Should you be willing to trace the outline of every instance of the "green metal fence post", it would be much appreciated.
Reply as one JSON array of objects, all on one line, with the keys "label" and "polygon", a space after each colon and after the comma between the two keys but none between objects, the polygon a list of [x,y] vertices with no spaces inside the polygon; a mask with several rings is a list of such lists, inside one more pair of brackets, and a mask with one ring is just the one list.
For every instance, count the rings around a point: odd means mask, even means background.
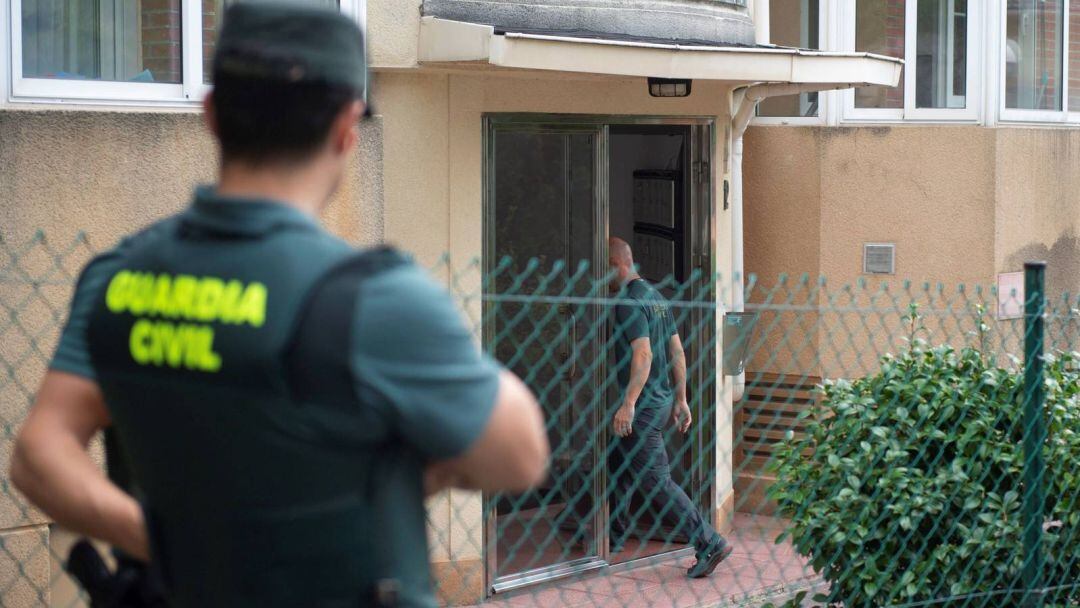
[{"label": "green metal fence post", "polygon": [[1023,497],[1023,560],[1022,578],[1025,590],[1023,605],[1028,608],[1042,608],[1044,600],[1044,560],[1042,548],[1045,501],[1043,484],[1044,468],[1043,446],[1046,440],[1046,427],[1044,417],[1044,363],[1043,356],[1046,262],[1027,262],[1025,266],[1025,313],[1023,431],[1024,464],[1023,473],[1024,488]]}]

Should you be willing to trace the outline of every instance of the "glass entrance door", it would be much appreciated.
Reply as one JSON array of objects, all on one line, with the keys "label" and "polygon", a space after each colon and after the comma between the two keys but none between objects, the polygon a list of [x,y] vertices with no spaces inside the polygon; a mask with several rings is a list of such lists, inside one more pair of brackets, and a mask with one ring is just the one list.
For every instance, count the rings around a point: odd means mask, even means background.
[{"label": "glass entrance door", "polygon": [[494,589],[510,588],[539,579],[600,566],[603,512],[599,458],[603,405],[594,380],[603,365],[598,353],[603,322],[598,308],[587,300],[604,294],[595,292],[605,266],[597,263],[601,251],[598,233],[600,168],[600,127],[593,126],[495,125],[489,133],[489,184],[488,279],[485,289],[485,336],[494,355],[528,383],[543,407],[553,457],[548,478],[535,490],[519,495],[497,495],[488,500],[488,558]]},{"label": "glass entrance door", "polygon": [[550,475],[537,489],[521,494],[485,495],[485,550],[487,587],[496,593],[563,576],[681,548],[684,544],[660,523],[641,518],[633,533],[636,544],[612,555],[609,527],[611,504],[620,497],[611,483],[607,453],[613,405],[620,401],[620,386],[609,353],[612,348],[612,311],[608,283],[608,236],[618,236],[640,248],[643,261],[648,262],[651,248],[637,236],[662,236],[651,217],[638,217],[633,194],[637,178],[673,177],[683,218],[669,224],[672,271],[651,278],[670,294],[687,353],[690,403],[696,423],[690,435],[670,435],[668,445],[674,477],[704,514],[714,513],[713,495],[716,477],[715,350],[713,313],[704,305],[712,295],[712,252],[715,241],[711,216],[713,125],[710,119],[647,119],[632,117],[497,115],[485,118],[483,335],[486,349],[529,384],[543,407],[552,453]]}]

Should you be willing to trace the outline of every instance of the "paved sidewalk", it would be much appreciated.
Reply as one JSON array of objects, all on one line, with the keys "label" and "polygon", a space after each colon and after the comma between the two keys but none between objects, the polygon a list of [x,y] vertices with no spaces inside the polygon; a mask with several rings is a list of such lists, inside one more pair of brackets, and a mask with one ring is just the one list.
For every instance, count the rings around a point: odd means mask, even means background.
[{"label": "paved sidewalk", "polygon": [[492,598],[480,606],[557,608],[562,607],[634,607],[677,608],[730,606],[751,606],[757,608],[769,598],[789,595],[797,590],[820,585],[820,581],[789,544],[774,544],[783,522],[774,518],[737,514],[729,537],[734,549],[732,555],[720,565],[710,578],[694,580],[686,578],[685,573],[695,558],[664,559],[642,567],[624,570],[617,568],[581,578],[565,580]]}]

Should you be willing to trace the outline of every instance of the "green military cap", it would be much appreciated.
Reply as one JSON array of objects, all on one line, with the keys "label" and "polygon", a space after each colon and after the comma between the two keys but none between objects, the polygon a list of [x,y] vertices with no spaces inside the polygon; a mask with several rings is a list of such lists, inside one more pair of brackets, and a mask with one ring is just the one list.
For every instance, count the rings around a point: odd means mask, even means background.
[{"label": "green military cap", "polygon": [[366,99],[367,71],[363,34],[355,21],[335,10],[292,3],[239,2],[230,6],[224,17],[224,25],[219,37],[213,67],[214,77],[226,75],[288,83],[315,82],[350,87]]}]

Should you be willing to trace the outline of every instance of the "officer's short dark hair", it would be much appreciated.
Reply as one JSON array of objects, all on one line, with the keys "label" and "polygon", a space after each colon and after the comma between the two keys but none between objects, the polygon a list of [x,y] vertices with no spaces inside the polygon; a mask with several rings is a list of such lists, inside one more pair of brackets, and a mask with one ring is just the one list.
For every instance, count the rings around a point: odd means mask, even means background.
[{"label": "officer's short dark hair", "polygon": [[326,142],[333,122],[345,107],[359,98],[359,93],[352,87],[315,81],[285,82],[236,76],[226,73],[216,73],[214,77],[213,103],[223,162],[242,161],[254,164],[265,164],[279,162],[302,162]]}]

